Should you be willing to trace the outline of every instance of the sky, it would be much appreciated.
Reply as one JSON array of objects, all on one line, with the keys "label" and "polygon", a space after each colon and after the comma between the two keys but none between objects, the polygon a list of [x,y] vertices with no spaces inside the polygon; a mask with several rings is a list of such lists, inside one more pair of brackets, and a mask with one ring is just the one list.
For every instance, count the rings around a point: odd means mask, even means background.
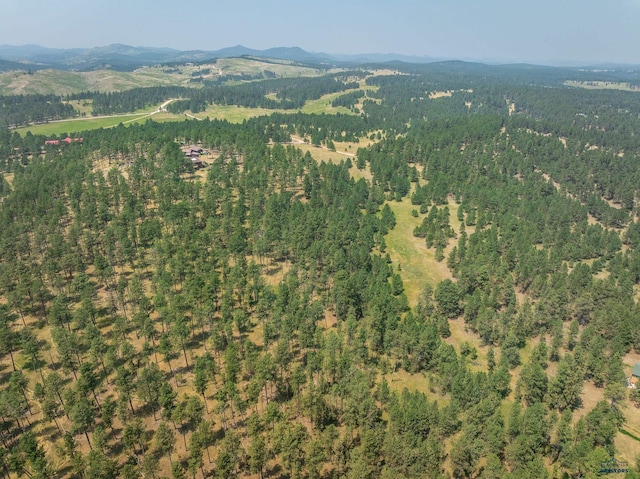
[{"label": "sky", "polygon": [[325,0],[321,1],[281,0],[0,0],[0,44],[15,45],[34,44],[58,48],[94,47],[117,43],[139,46],[168,47],[181,50],[214,50],[239,44],[257,49],[285,46],[296,46],[312,52],[352,54],[361,53],[388,53],[491,62],[523,62],[543,64],[590,64],[611,63],[640,65],[640,0],[393,0]]}]

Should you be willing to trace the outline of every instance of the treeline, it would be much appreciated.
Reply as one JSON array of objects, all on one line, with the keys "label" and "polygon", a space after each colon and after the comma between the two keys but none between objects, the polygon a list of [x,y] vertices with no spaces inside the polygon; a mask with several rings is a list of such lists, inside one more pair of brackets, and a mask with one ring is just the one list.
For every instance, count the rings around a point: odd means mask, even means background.
[{"label": "treeline", "polygon": [[76,117],[78,114],[70,104],[64,102],[60,97],[53,95],[42,95],[31,94],[27,95],[20,95],[0,96],[0,127],[14,128],[28,125],[32,123],[41,123],[49,121]]},{"label": "treeline", "polygon": [[335,107],[342,106],[348,108],[353,108],[359,101],[359,100],[365,96],[365,92],[362,90],[359,90],[342,95],[341,95],[332,101],[332,106]]},{"label": "treeline", "polygon": [[277,74],[268,70],[258,74],[253,75],[249,74],[227,74],[215,76],[214,78],[204,78],[201,80],[203,84],[208,87],[213,86],[218,86],[225,83],[234,82],[253,81],[263,79],[272,79],[277,78]]},{"label": "treeline", "polygon": [[357,142],[371,131],[372,123],[365,117],[341,114],[304,114],[300,113],[290,114],[275,113],[269,116],[267,120],[257,119],[250,120],[250,123],[258,124],[268,122],[272,130],[279,128],[279,125],[286,125],[287,131],[309,138],[314,145],[325,144],[329,141],[338,141]]}]

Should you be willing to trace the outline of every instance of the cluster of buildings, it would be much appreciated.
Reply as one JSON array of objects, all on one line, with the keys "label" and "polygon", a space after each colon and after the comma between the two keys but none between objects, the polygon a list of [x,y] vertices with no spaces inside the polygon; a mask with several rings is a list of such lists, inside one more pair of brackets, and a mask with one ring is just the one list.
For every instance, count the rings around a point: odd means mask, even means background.
[{"label": "cluster of buildings", "polygon": [[66,144],[77,143],[81,143],[83,142],[83,138],[73,138],[67,137],[61,140],[55,139],[47,140],[45,141],[45,145],[57,145]]},{"label": "cluster of buildings", "polygon": [[185,156],[187,158],[191,159],[194,169],[197,170],[207,167],[207,163],[201,159],[200,160],[200,155],[205,153],[204,149],[196,145],[192,145],[188,146],[183,146],[181,149]]}]

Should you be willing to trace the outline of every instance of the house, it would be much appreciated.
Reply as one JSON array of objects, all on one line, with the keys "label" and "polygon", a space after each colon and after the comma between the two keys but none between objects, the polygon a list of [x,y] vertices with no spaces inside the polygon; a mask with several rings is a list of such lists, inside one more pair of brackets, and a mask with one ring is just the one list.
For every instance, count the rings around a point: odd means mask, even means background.
[{"label": "house", "polygon": [[204,154],[204,150],[200,147],[196,145],[197,146],[190,146],[182,147],[181,149],[187,158],[198,158],[200,154]]},{"label": "house", "polygon": [[207,163],[200,159],[196,157],[197,158],[192,158],[192,163],[194,170],[197,170],[205,168],[207,165]]},{"label": "house", "polygon": [[634,388],[638,387],[638,383],[640,380],[640,362],[638,362],[634,364],[631,375],[628,379],[628,387],[630,388]]},{"label": "house", "polygon": [[46,140],[45,143],[45,145],[59,145],[59,140]]}]

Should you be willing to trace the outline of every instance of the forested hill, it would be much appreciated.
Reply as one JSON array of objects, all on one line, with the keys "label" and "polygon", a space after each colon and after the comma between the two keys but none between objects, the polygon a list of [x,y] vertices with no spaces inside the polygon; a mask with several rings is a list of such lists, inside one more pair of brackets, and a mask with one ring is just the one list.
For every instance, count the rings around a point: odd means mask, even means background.
[{"label": "forested hill", "polygon": [[[236,124],[215,120],[136,124],[75,134],[68,144],[45,144],[45,137],[0,130],[0,469],[4,477],[133,478],[143,477],[424,478],[523,478],[595,477],[612,464],[638,478],[640,389],[627,389],[627,378],[640,355],[640,226],[638,219],[640,172],[640,94],[632,91],[570,88],[554,77],[504,74],[489,67],[477,69],[406,67],[393,71],[241,85],[227,96],[231,105],[250,98],[295,103],[329,94],[351,114],[332,115],[282,111]],[[414,235],[398,238],[397,231],[411,221]],[[186,156],[197,150],[206,167]]]}]

